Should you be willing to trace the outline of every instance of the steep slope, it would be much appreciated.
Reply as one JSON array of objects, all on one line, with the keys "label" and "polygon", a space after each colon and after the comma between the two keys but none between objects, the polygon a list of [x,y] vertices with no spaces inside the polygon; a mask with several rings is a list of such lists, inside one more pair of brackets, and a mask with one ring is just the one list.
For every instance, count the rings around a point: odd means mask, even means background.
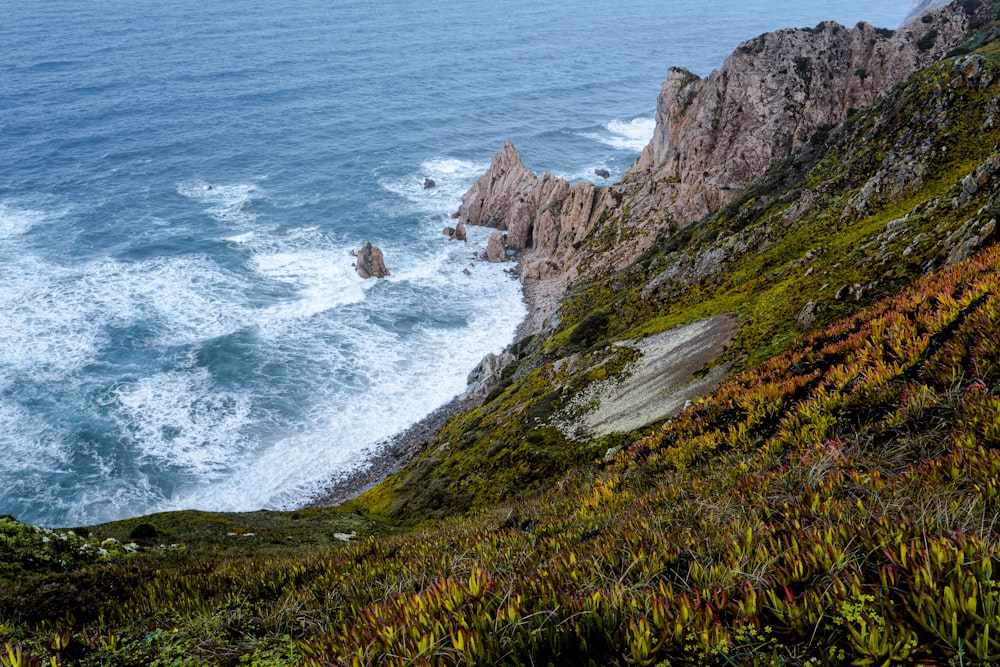
[{"label": "steep slope", "polygon": [[[848,315],[937,268],[956,263],[996,239],[998,153],[1000,77],[994,56],[980,53],[947,59],[926,69],[833,132],[819,136],[796,155],[776,163],[766,175],[719,213],[664,235],[634,264],[591,281],[579,280],[561,306],[553,332],[516,345],[498,384],[480,407],[456,417],[444,427],[412,469],[401,472],[358,500],[358,508],[395,521],[414,522],[509,500],[526,491],[545,486],[552,477],[630,440],[629,433],[582,439],[571,425],[586,423],[609,393],[599,388],[617,386],[641,365],[641,346],[626,343],[682,325],[722,315],[738,318],[740,328],[721,358],[694,373],[693,382],[720,363],[736,370],[751,368],[792,344],[808,329]],[[619,216],[629,210],[626,199],[608,209],[581,248],[581,264],[600,256],[593,248],[619,248]],[[668,418],[681,406],[662,400],[663,411],[648,417],[649,423]]]},{"label": "steep slope", "polygon": [[[367,665],[579,664],[590,665],[788,665],[995,664],[1000,657],[1000,596],[994,576],[1000,566],[1000,485],[1000,249],[993,248],[978,257],[918,281],[912,288],[813,335],[760,368],[729,380],[717,393],[599,465],[567,476],[538,497],[403,535],[374,538],[337,550],[265,551],[259,554],[177,549],[86,558],[92,565],[34,569],[0,590],[4,642],[19,628],[33,652],[80,664],[235,664],[239,654],[254,651],[254,664]],[[0,546],[16,541],[23,554],[75,550],[77,543],[1,520]],[[29,633],[24,617],[50,621]]]},{"label": "steep slope", "polygon": [[[361,549],[329,567],[362,600],[331,633],[302,647],[316,665],[350,651],[351,664],[424,662],[428,664],[741,665],[996,664],[1000,656],[1000,596],[994,576],[1000,563],[996,517],[1000,507],[1000,254],[995,247],[981,257],[922,280],[908,290],[808,338],[759,369],[732,379],[711,397],[612,458],[601,471],[571,475],[542,496],[507,509]],[[379,572],[406,573],[389,586],[376,578]]]}]

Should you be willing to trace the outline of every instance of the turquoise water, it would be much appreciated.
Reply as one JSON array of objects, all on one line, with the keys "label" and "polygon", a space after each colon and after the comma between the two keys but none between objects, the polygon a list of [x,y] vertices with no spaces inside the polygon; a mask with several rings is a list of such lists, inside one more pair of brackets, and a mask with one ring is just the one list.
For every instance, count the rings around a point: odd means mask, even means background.
[{"label": "turquoise water", "polygon": [[[766,30],[832,19],[896,27],[909,2],[653,2],[354,2],[142,2],[6,2],[0,30],[0,344],[0,512],[45,525],[86,524],[168,509],[244,510],[289,507],[306,500],[327,481],[363,464],[373,447],[463,390],[467,373],[484,354],[504,348],[524,314],[518,285],[502,268],[474,260],[489,234],[473,229],[468,245],[448,242],[440,233],[463,193],[506,139],[514,140],[528,166],[575,180],[592,179],[596,167],[620,176],[652,134],[655,100],[669,65],[680,65],[706,75],[741,41]],[[364,283],[352,270],[350,252],[366,239],[383,247],[392,277]],[[422,189],[427,176],[439,187]]]}]

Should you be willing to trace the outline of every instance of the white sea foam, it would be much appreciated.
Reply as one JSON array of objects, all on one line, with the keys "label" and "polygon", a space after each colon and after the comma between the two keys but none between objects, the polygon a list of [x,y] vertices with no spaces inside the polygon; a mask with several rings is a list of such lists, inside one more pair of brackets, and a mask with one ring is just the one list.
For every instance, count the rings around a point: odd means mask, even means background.
[{"label": "white sea foam", "polygon": [[[621,172],[619,168],[606,162],[599,162],[572,172],[568,171],[555,171],[554,175],[574,183],[582,181],[587,181],[592,182],[600,186],[613,184],[621,176]],[[608,171],[610,176],[606,179],[596,174],[599,169]]]},{"label": "white sea foam", "polygon": [[[329,323],[339,338],[350,341],[348,356],[330,356],[318,347],[312,348],[314,366],[327,369],[333,378],[348,371],[357,375],[348,391],[336,382],[311,384],[310,393],[314,402],[297,431],[277,439],[240,465],[228,479],[184,490],[159,509],[201,506],[235,510],[290,507],[320,490],[332,474],[344,473],[363,464],[377,442],[399,432],[464,389],[466,372],[478,362],[485,351],[498,352],[509,340],[525,312],[519,302],[520,287],[499,265],[476,264],[470,277],[459,273],[466,281],[461,290],[482,301],[480,308],[469,308],[463,326],[439,326],[423,321],[405,338],[369,324],[340,319]],[[378,310],[395,297],[389,291],[376,297],[371,309]],[[292,336],[310,336],[309,331],[296,330]],[[487,307],[491,304],[508,304],[502,308]]]},{"label": "white sea foam", "polygon": [[191,368],[153,374],[117,386],[112,392],[114,410],[112,414],[129,443],[136,451],[139,464],[151,464],[161,469],[179,469],[203,479],[211,479],[230,466],[235,458],[249,447],[244,432],[252,418],[250,397],[216,387],[208,370],[204,368]]},{"label": "white sea foam", "polygon": [[247,244],[254,240],[257,232],[250,231],[226,237],[221,240],[237,244]]},{"label": "white sea foam", "polygon": [[[488,169],[489,164],[444,157],[425,160],[417,171],[400,178],[379,178],[379,184],[388,191],[400,196],[415,206],[417,210],[428,212],[449,212],[457,208],[461,201],[462,196],[480,175]],[[434,187],[424,188],[427,177],[434,181]]]},{"label": "white sea foam", "polygon": [[[288,238],[258,237],[251,265],[264,277],[294,286],[300,298],[323,285],[359,285],[365,302],[345,303],[337,316],[281,321],[292,313],[292,301],[259,315],[264,357],[286,367],[287,378],[306,399],[300,402],[297,421],[279,424],[260,440],[247,441],[247,433],[261,421],[258,415],[241,429],[231,424],[225,430],[253,456],[239,455],[224,472],[195,480],[156,504],[157,510],[202,507],[231,510],[248,510],[263,507],[290,507],[317,492],[331,477],[361,466],[379,442],[407,427],[464,389],[466,375],[486,351],[498,352],[509,342],[524,313],[519,284],[499,265],[471,261],[473,253],[484,245],[492,229],[470,228],[469,244],[450,242],[439,234],[433,222],[429,222],[424,242],[408,248],[386,245],[387,258],[394,258],[390,279],[369,282],[332,270],[330,265],[350,267],[345,260],[328,255],[337,244],[311,252],[300,246],[305,237],[322,246],[317,235],[291,234]],[[158,411],[176,415],[170,423],[186,422],[188,398],[174,406],[173,395],[196,394],[177,379],[160,378],[157,392],[147,392],[149,405],[161,400],[167,405]],[[142,435],[156,441],[160,424],[150,407],[151,431]],[[161,438],[156,448],[167,448],[173,443]],[[204,384],[193,386],[211,396]],[[309,372],[296,374],[297,364]]]},{"label": "white sea foam", "polygon": [[12,377],[21,373],[36,377],[57,376],[81,367],[92,359],[99,346],[100,332],[93,319],[103,315],[94,306],[81,299],[67,299],[67,292],[73,289],[73,278],[68,270],[50,266],[33,256],[26,254],[5,258],[7,277],[0,285],[0,372]]},{"label": "white sea foam", "polygon": [[268,307],[266,320],[284,320],[307,317],[347,304],[361,302],[364,298],[367,286],[350,264],[352,260],[347,249],[316,249],[312,250],[299,250],[255,255],[251,262],[252,268],[266,278],[286,284],[296,291],[296,298]]},{"label": "white sea foam", "polygon": [[243,303],[247,285],[240,278],[223,270],[207,257],[191,256],[160,258],[134,263],[103,260],[73,269],[50,264],[30,254],[8,260],[10,275],[0,286],[0,366],[11,373],[56,377],[72,372],[94,361],[105,346],[109,329],[142,323],[154,330],[161,345],[172,345],[199,342],[234,331],[248,324],[248,310]]},{"label": "white sea foam", "polygon": [[0,400],[0,423],[3,427],[0,431],[0,452],[4,452],[0,459],[0,472],[13,478],[30,471],[35,473],[42,471],[50,473],[64,470],[68,464],[70,456],[66,443],[38,416],[19,404]]},{"label": "white sea foam", "polygon": [[208,257],[195,255],[166,258],[156,258],[136,263],[105,261],[90,265],[75,290],[68,295],[70,303],[91,304],[89,310],[100,309],[100,319],[109,325],[124,326],[138,321],[150,323],[155,329],[161,344],[174,345],[194,343],[230,333],[247,325],[248,315],[245,303],[246,282],[238,276],[224,270]]},{"label": "white sea foam", "polygon": [[245,224],[255,221],[258,215],[252,210],[253,202],[263,197],[263,191],[255,184],[214,184],[199,180],[188,180],[177,184],[176,189],[180,195],[210,205],[204,210],[221,223],[230,225]]},{"label": "white sea foam", "polygon": [[603,125],[608,134],[588,134],[584,135],[619,150],[635,152],[641,152],[652,138],[655,130],[655,119],[646,117],[640,117],[630,120],[611,120]]},{"label": "white sea foam", "polygon": [[22,208],[6,202],[0,202],[0,239],[22,235],[45,220],[49,215],[42,211],[26,208]]}]

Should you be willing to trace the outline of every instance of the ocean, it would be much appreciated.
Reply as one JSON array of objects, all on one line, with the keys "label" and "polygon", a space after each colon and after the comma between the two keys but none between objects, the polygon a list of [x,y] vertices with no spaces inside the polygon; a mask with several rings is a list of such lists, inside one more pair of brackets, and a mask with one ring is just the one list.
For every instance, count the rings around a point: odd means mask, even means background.
[{"label": "ocean", "polygon": [[[909,0],[690,2],[681,0],[440,2],[340,0],[175,2],[8,0],[0,29],[0,513],[49,527],[91,524],[159,511],[190,508],[230,511],[294,507],[364,462],[385,438],[399,432],[463,390],[467,374],[486,353],[504,349],[525,313],[519,286],[505,267],[476,260],[489,230],[471,229],[468,243],[450,242],[441,232],[466,191],[507,138],[514,142],[530,169],[601,183],[596,168],[620,177],[652,135],[655,100],[670,65],[708,75],[743,40],[780,27],[811,26],[826,19],[896,28],[909,9]],[[355,272],[349,252],[368,240],[382,248],[392,276],[364,282]]]}]

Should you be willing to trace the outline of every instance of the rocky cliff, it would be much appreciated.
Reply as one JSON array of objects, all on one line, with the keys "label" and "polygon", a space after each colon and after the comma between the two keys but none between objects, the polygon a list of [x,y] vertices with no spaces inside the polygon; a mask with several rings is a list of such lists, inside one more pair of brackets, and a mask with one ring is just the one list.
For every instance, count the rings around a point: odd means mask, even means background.
[{"label": "rocky cliff", "polygon": [[914,0],[910,10],[901,25],[904,25],[911,22],[925,12],[938,7],[948,4],[948,0]]},{"label": "rocky cliff", "polygon": [[650,179],[670,184],[671,213],[681,226],[727,204],[765,170],[768,165],[804,144],[818,129],[842,123],[853,110],[867,107],[881,94],[924,66],[936,61],[965,38],[976,11],[955,3],[929,12],[898,31],[880,30],[864,22],[849,30],[834,22],[824,22],[811,29],[788,29],[765,34],[740,45],[720,69],[703,79],[683,69],[671,69],[658,99],[655,135],[624,179],[629,182]]},{"label": "rocky cliff", "polygon": [[594,275],[626,267],[658,239],[728,204],[777,160],[791,155],[819,131],[842,123],[854,109],[861,109],[921,68],[940,59],[964,39],[983,9],[978,2],[966,0],[929,11],[896,32],[860,23],[851,30],[829,21],[810,29],[790,29],[764,34],[739,46],[722,67],[703,79],[683,69],[671,69],[658,98],[655,135],[620,183],[604,189],[585,182],[574,186],[547,173],[540,177],[527,169],[509,141],[494,158],[491,167],[465,196],[458,214],[462,222],[507,230],[507,246],[521,252],[525,281],[552,280],[565,285],[584,272]]},{"label": "rocky cliff", "polygon": [[538,176],[524,165],[515,147],[508,141],[493,158],[490,168],[465,195],[458,213],[460,223],[493,227],[506,232],[506,247],[519,251],[530,251],[521,258],[523,274],[530,280],[551,277],[571,265],[576,249],[595,225],[599,216],[609,202],[608,192],[590,183],[581,183],[575,186],[548,173]]}]

